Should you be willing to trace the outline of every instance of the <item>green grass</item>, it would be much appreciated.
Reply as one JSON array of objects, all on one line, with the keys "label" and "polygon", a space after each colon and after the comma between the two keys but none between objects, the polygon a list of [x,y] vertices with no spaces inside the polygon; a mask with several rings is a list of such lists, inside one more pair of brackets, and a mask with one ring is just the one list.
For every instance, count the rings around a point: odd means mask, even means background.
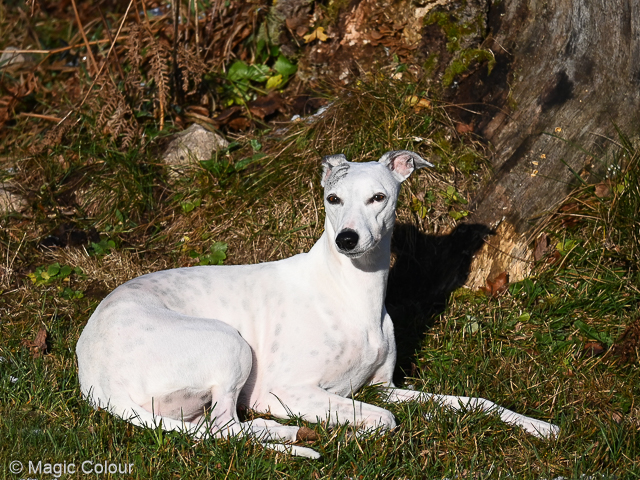
[{"label": "green grass", "polygon": [[[120,245],[109,253],[90,256],[78,249],[38,252],[33,241],[19,245],[14,239],[19,218],[4,218],[3,263],[17,269],[0,296],[0,355],[8,360],[0,364],[0,448],[5,478],[20,478],[7,470],[10,461],[79,464],[85,461],[134,465],[133,476],[145,478],[486,478],[581,478],[582,474],[604,476],[595,478],[634,478],[640,475],[640,416],[635,399],[640,395],[638,363],[622,364],[610,350],[604,356],[586,356],[583,345],[589,341],[614,342],[636,317],[640,294],[635,250],[629,242],[629,208],[633,209],[635,179],[627,173],[626,186],[616,198],[596,199],[591,186],[575,194],[585,207],[584,220],[569,230],[556,228],[561,219],[547,227],[553,243],[559,242],[564,256],[551,267],[543,261],[533,277],[511,285],[505,295],[495,298],[462,289],[453,293],[446,308],[425,333],[413,358],[415,369],[405,383],[427,392],[485,397],[521,413],[558,424],[562,432],[557,440],[539,440],[493,417],[472,411],[455,414],[428,404],[384,405],[396,415],[400,425],[395,432],[359,439],[347,425],[331,430],[312,424],[320,438],[309,445],[324,454],[319,462],[296,458],[265,449],[250,438],[194,442],[184,435],[136,428],[102,411],[96,412],[81,399],[77,381],[74,347],[85,321],[106,292],[125,278],[156,268],[176,266],[189,257],[187,250],[167,240],[157,241],[158,233],[143,235],[134,228],[118,228],[118,219],[105,208],[103,227]],[[281,247],[255,250],[257,260],[284,256],[292,249],[309,245],[321,230],[295,210],[310,199],[309,191],[301,200],[285,193],[263,198],[259,209],[233,189],[232,204],[249,205],[229,226],[249,232],[254,242],[266,236]],[[179,216],[180,225],[198,231],[204,218],[216,223],[218,217],[207,196],[225,196],[214,188],[201,194],[204,204],[185,213],[177,201],[160,212]],[[19,274],[21,268],[52,265],[54,258],[61,265],[80,266],[86,274],[35,283]],[[22,340],[31,340],[41,324],[49,331],[49,353],[34,359]],[[272,185],[276,180],[268,169],[261,174],[234,177],[229,185],[240,190],[257,179]],[[421,221],[410,212],[410,195],[404,190],[398,214],[405,221]],[[357,394],[357,398],[384,406],[371,387]],[[221,239],[239,245],[227,231],[198,242],[210,245]],[[132,196],[142,182],[137,172],[123,187]],[[619,243],[603,246],[599,232],[606,229]],[[196,171],[196,188],[211,180],[206,170]],[[82,298],[64,297],[64,286],[86,293]],[[228,262],[239,263],[238,250],[230,246]],[[621,214],[604,218],[594,213],[613,209]],[[408,189],[426,188],[421,176]],[[148,210],[143,204],[135,218],[140,220]],[[399,344],[413,339],[397,338]]]},{"label": "green grass", "polygon": [[[483,146],[470,136],[460,137],[427,81],[394,81],[379,72],[337,92],[328,88],[319,94],[332,100],[328,113],[312,123],[301,122],[229,136],[233,147],[175,177],[158,160],[165,134],[178,129],[178,114],[169,110],[163,132],[152,114],[155,94],[152,87],[135,100],[147,110],[136,120],[144,134],[130,148],[95,127],[97,112],[88,108],[58,140],[51,125],[17,116],[6,125],[0,175],[19,187],[30,205],[27,211],[0,217],[0,357],[0,452],[2,479],[51,478],[50,473],[11,474],[9,462],[79,465],[86,461],[135,466],[129,478],[389,478],[526,478],[640,478],[640,383],[637,350],[625,364],[616,353],[619,336],[636,320],[640,294],[638,214],[640,209],[639,155],[631,141],[621,134],[621,148],[611,162],[621,172],[611,180],[611,196],[596,197],[593,186],[582,186],[567,202],[578,206],[570,211],[577,224],[563,222],[568,215],[552,214],[544,228],[560,257],[553,265],[542,259],[531,278],[511,285],[505,294],[495,299],[463,288],[452,293],[435,318],[410,305],[393,305],[406,315],[396,317],[405,384],[426,392],[484,397],[517,412],[558,424],[562,431],[556,440],[540,440],[485,414],[469,411],[455,414],[428,403],[387,405],[368,387],[355,397],[391,409],[400,424],[394,432],[361,438],[347,425],[333,429],[310,424],[320,437],[308,445],[324,455],[317,461],[295,458],[263,448],[250,438],[196,442],[184,435],[134,427],[102,411],[94,411],[80,396],[74,350],[80,332],[96,306],[114,287],[135,276],[160,269],[222,261],[222,244],[226,245],[226,265],[278,260],[309,249],[322,232],[324,218],[319,177],[321,155],[343,152],[353,160],[373,160],[389,149],[411,149],[437,162],[437,168],[414,175],[403,187],[398,208],[398,220],[427,235],[450,231],[465,212],[466,201],[487,172]],[[79,93],[68,87],[89,82],[76,72],[43,70],[36,73],[49,90],[35,90],[27,100],[36,112],[62,117]],[[48,353],[35,357],[28,346],[43,325],[48,330]],[[51,18],[33,23],[33,32],[52,45],[56,25]],[[11,43],[22,44],[8,9],[0,6],[0,27],[11,31]],[[593,357],[585,344],[601,343],[606,353]],[[19,82],[19,75],[3,78],[7,86]],[[341,9],[344,2],[333,2],[327,8]],[[305,424],[295,418],[284,423]],[[64,25],[76,25],[70,16]]]}]

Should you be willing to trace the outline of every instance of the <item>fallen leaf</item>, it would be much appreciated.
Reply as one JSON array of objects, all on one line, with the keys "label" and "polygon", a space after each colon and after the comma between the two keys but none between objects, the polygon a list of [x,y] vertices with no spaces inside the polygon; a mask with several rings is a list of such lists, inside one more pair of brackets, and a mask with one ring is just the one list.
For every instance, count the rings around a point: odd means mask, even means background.
[{"label": "fallen leaf", "polygon": [[194,113],[202,116],[209,117],[209,111],[206,107],[193,105],[186,108],[186,111],[190,113]]},{"label": "fallen leaf", "polygon": [[253,101],[248,103],[248,107],[251,114],[261,119],[262,119],[273,114],[277,111],[284,111],[284,104],[283,99],[279,93],[275,92],[271,92],[269,95],[260,97]]},{"label": "fallen leaf", "polygon": [[234,106],[224,110],[217,116],[213,119],[217,124],[222,125],[226,124],[242,112],[242,108],[238,106]]},{"label": "fallen leaf", "polygon": [[623,419],[623,415],[621,413],[613,411],[611,415],[611,420],[618,424],[622,423]]},{"label": "fallen leaf", "polygon": [[599,342],[591,341],[593,342],[587,342],[584,347],[583,351],[583,355],[589,357],[595,357],[603,354],[606,350],[604,346]]},{"label": "fallen leaf", "polygon": [[561,256],[561,254],[557,249],[548,257],[547,262],[548,264],[552,265],[556,263],[560,260]]},{"label": "fallen leaf", "polygon": [[418,104],[419,100],[419,97],[415,95],[412,95],[405,97],[405,103],[406,103],[410,106],[414,106]]},{"label": "fallen leaf", "polygon": [[41,327],[36,336],[33,342],[31,342],[26,339],[22,340],[22,345],[30,349],[31,353],[34,358],[38,358],[45,354],[47,350],[47,343],[46,343],[48,335],[45,327]]},{"label": "fallen leaf", "polygon": [[417,108],[415,109],[423,109],[430,108],[431,106],[431,102],[425,98],[420,98],[420,99],[415,107]]},{"label": "fallen leaf", "polygon": [[611,190],[608,184],[604,183],[600,183],[595,186],[595,193],[597,197],[601,198],[605,198],[610,196],[611,192]]},{"label": "fallen leaf", "polygon": [[463,134],[471,132],[473,132],[473,126],[474,125],[470,124],[457,123],[456,126],[456,130],[459,134]]},{"label": "fallen leaf", "polygon": [[542,234],[537,240],[535,246],[533,254],[534,256],[534,260],[537,261],[541,260],[547,252],[549,248],[549,240],[547,234]]},{"label": "fallen leaf", "polygon": [[318,27],[311,33],[303,37],[305,42],[305,43],[309,43],[317,39],[321,41],[322,42],[326,41],[329,37],[324,33],[324,28],[322,27]]},{"label": "fallen leaf", "polygon": [[233,130],[240,131],[249,129],[251,127],[251,123],[248,119],[243,117],[239,117],[239,118],[232,119],[232,120],[228,122],[228,127]]},{"label": "fallen leaf", "polygon": [[509,280],[509,276],[506,271],[501,273],[492,281],[487,278],[486,282],[486,286],[481,289],[489,296],[492,297],[497,297],[506,291],[508,287]]},{"label": "fallen leaf", "polygon": [[640,350],[640,318],[629,325],[613,346],[613,354],[623,363],[632,363],[638,361],[638,353]]},{"label": "fallen leaf", "polygon": [[307,442],[316,441],[318,437],[317,433],[312,429],[308,427],[302,426],[304,427],[300,427],[296,435],[296,441],[303,441]]}]

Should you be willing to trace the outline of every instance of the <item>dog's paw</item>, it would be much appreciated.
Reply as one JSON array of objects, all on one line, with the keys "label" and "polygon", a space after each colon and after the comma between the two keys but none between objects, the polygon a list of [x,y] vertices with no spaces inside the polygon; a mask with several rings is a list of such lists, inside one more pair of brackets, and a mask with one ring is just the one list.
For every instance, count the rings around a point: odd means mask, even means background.
[{"label": "dog's paw", "polygon": [[537,437],[541,438],[552,439],[557,437],[560,432],[560,428],[557,426],[543,421],[537,420],[532,421],[526,423],[528,424],[520,425],[529,433]]}]

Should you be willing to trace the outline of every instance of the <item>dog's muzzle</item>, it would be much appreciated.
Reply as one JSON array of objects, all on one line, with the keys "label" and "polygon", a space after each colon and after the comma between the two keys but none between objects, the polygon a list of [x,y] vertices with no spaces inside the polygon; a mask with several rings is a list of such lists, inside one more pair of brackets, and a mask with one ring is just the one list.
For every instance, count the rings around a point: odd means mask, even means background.
[{"label": "dog's muzzle", "polygon": [[350,230],[344,230],[337,235],[335,242],[339,249],[345,251],[352,251],[358,245],[359,236],[356,231]]}]

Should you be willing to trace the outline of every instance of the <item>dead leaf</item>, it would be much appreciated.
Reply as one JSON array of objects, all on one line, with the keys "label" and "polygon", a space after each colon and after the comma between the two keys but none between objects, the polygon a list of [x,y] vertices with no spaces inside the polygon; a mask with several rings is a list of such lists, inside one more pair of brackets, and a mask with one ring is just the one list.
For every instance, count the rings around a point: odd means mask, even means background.
[{"label": "dead leaf", "polygon": [[326,41],[329,37],[324,33],[324,27],[318,27],[311,33],[303,37],[305,42],[305,43],[309,43],[317,39],[321,41],[322,42]]},{"label": "dead leaf", "polygon": [[231,120],[227,124],[230,129],[238,131],[241,131],[249,129],[251,127],[251,123],[247,118],[243,117],[239,117]]},{"label": "dead leaf", "polygon": [[556,263],[560,260],[561,256],[560,252],[557,250],[556,250],[548,257],[547,262],[550,265],[552,265]]},{"label": "dead leaf", "polygon": [[220,125],[224,125],[228,123],[232,119],[239,115],[242,110],[240,106],[234,106],[224,110],[217,116],[213,119],[216,123]]},{"label": "dead leaf", "polygon": [[31,353],[34,358],[38,358],[45,354],[47,350],[47,342],[48,335],[45,327],[41,327],[36,336],[33,342],[31,342],[26,339],[22,340],[22,345],[30,349]]},{"label": "dead leaf", "polygon": [[302,37],[308,31],[309,25],[309,21],[310,17],[304,10],[296,16],[288,18],[285,21],[287,27],[291,32],[295,32],[297,36]]},{"label": "dead leaf", "polygon": [[571,216],[567,216],[562,220],[561,225],[564,228],[570,228],[575,226],[580,222],[580,218],[579,217]]},{"label": "dead leaf", "polygon": [[248,103],[248,107],[252,115],[262,119],[273,114],[277,111],[284,111],[284,102],[282,96],[276,92],[271,92],[269,95],[260,97],[253,101]]},{"label": "dead leaf", "polygon": [[209,111],[206,107],[193,105],[186,108],[187,113],[194,113],[205,117],[209,117]]},{"label": "dead leaf", "polygon": [[459,134],[463,134],[471,132],[473,132],[473,126],[474,125],[470,124],[457,123],[456,126],[456,130]]},{"label": "dead leaf", "polygon": [[587,342],[584,347],[583,351],[583,355],[589,357],[595,357],[603,354],[606,350],[604,346],[599,342],[591,341],[593,342]]},{"label": "dead leaf", "polygon": [[549,240],[547,234],[542,234],[537,240],[535,246],[533,254],[535,261],[539,261],[544,257],[547,252],[549,248]]},{"label": "dead leaf", "polygon": [[577,203],[568,203],[564,205],[559,208],[559,211],[565,213],[572,213],[577,211],[579,207]]},{"label": "dead leaf", "polygon": [[312,429],[308,427],[302,426],[304,427],[300,427],[296,435],[296,440],[299,441],[309,442],[316,441],[318,437],[317,433]]},{"label": "dead leaf", "polygon": [[606,183],[600,183],[595,186],[595,193],[597,197],[601,198],[605,198],[610,196],[611,191],[610,186]]},{"label": "dead leaf", "polygon": [[638,353],[640,350],[640,318],[629,325],[627,327],[621,336],[613,346],[613,354],[623,363],[632,363],[638,361]]},{"label": "dead leaf", "polygon": [[417,108],[415,109],[424,109],[429,108],[431,107],[431,103],[428,99],[424,98],[420,98],[420,99],[415,107]]},{"label": "dead leaf", "polygon": [[621,413],[613,411],[611,415],[611,420],[618,424],[622,423],[623,419],[623,415]]},{"label": "dead leaf", "polygon": [[481,289],[489,296],[492,297],[497,297],[506,291],[508,287],[509,281],[509,276],[506,271],[501,273],[492,281],[487,278],[486,282],[486,286]]}]

